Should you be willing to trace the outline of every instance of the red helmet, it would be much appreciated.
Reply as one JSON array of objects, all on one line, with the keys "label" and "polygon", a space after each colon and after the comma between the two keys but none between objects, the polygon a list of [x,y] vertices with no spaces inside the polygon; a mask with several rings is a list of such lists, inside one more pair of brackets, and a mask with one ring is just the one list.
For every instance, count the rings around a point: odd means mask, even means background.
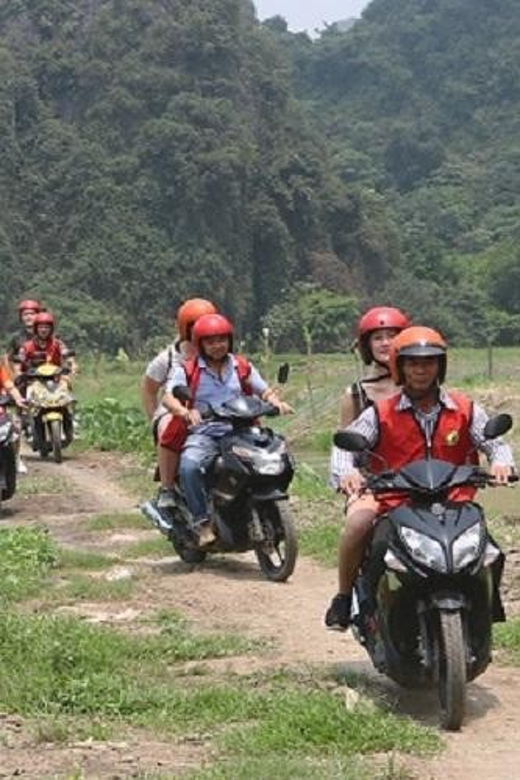
[{"label": "red helmet", "polygon": [[40,312],[42,308],[40,301],[29,299],[24,299],[18,303],[17,309],[20,317],[24,311],[31,311]]},{"label": "red helmet", "polygon": [[186,301],[180,306],[177,312],[176,317],[177,326],[181,341],[189,340],[191,336],[191,330],[195,322],[202,316],[208,314],[216,314],[217,310],[213,303],[205,299],[199,298],[194,298]]},{"label": "red helmet", "polygon": [[196,322],[192,330],[192,340],[196,349],[200,352],[200,343],[202,339],[213,336],[229,336],[230,348],[232,350],[233,324],[226,318],[219,314],[207,314],[200,317]]},{"label": "red helmet", "polygon": [[55,324],[55,320],[53,315],[49,312],[39,312],[35,317],[33,323],[33,327],[35,334],[37,331],[37,327],[42,324],[46,324],[50,325],[52,329],[51,332],[55,331],[54,330]]},{"label": "red helmet", "polygon": [[374,307],[365,313],[359,321],[357,331],[357,338],[358,348],[363,362],[367,365],[373,362],[373,356],[369,344],[369,339],[372,332],[381,329],[395,329],[400,331],[410,326],[410,321],[406,315],[397,308],[389,307]]},{"label": "red helmet", "polygon": [[425,326],[413,326],[404,330],[392,341],[389,359],[389,365],[392,378],[396,384],[402,385],[404,379],[401,367],[402,360],[406,357],[437,357],[439,362],[439,371],[437,380],[441,385],[445,379],[447,367],[447,352],[448,346],[442,335],[435,330]]}]

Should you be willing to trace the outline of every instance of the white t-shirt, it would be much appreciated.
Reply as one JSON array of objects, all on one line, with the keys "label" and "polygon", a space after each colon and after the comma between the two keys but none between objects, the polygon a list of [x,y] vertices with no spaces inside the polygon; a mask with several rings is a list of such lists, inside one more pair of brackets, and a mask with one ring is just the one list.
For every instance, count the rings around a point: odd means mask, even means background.
[{"label": "white t-shirt", "polygon": [[[145,372],[146,376],[160,384],[163,394],[167,384],[172,378],[175,370],[187,357],[179,342],[175,342],[161,352],[149,362]],[[167,411],[160,401],[154,413],[153,420],[162,415]]]}]

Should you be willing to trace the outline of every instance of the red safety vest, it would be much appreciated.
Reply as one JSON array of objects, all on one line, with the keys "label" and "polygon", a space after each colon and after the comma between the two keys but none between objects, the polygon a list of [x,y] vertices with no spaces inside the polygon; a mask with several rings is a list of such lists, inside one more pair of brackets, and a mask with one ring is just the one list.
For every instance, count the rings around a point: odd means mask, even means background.
[{"label": "red safety vest", "polygon": [[34,339],[29,340],[24,343],[22,352],[23,356],[22,366],[23,370],[33,367],[35,368],[45,363],[50,363],[60,367],[63,359],[62,342],[58,339],[50,337],[42,348]]},{"label": "red safety vest", "polygon": [[[456,403],[456,408],[452,409],[442,406],[435,426],[429,453],[426,437],[411,408],[403,410],[398,409],[401,393],[375,404],[379,427],[379,439],[371,451],[380,457],[371,460],[371,470],[378,473],[385,468],[396,470],[415,460],[430,457],[447,461],[455,465],[478,464],[479,459],[470,435],[473,410],[473,403],[468,397],[460,393],[450,392],[450,398]],[[463,501],[472,500],[476,492],[474,488],[467,486],[454,488],[450,494],[450,501]],[[396,506],[403,502],[403,498],[394,497],[384,500],[385,510],[391,506]]]}]

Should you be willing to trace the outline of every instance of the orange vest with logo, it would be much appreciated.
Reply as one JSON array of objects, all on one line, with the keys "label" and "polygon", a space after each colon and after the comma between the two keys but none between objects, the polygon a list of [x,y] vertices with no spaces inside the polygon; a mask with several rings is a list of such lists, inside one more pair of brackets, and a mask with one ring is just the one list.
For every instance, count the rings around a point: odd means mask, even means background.
[{"label": "orange vest with logo", "polygon": [[[473,411],[472,401],[463,394],[450,392],[450,397],[456,404],[456,409],[449,409],[442,405],[436,422],[429,451],[425,435],[411,408],[403,410],[398,409],[401,393],[379,402],[375,406],[379,424],[379,438],[372,451],[380,457],[372,459],[371,468],[377,474],[385,468],[381,458],[387,463],[386,468],[397,470],[412,461],[428,457],[444,460],[456,465],[478,464],[479,459],[470,435]],[[449,500],[456,501],[467,501],[472,499],[476,492],[474,488],[467,486],[452,489]],[[389,501],[393,507],[403,502],[403,498]],[[388,507],[390,503],[385,500]]]}]

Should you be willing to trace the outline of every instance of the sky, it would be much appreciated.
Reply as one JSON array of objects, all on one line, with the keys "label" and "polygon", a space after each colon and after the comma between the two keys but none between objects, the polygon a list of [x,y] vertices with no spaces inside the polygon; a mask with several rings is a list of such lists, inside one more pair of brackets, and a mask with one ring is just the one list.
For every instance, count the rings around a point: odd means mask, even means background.
[{"label": "sky", "polygon": [[260,20],[277,15],[284,17],[287,21],[290,30],[294,32],[306,30],[310,33],[323,27],[324,22],[330,23],[351,17],[359,17],[363,9],[368,4],[368,0],[253,0],[257,10],[257,15]]}]

